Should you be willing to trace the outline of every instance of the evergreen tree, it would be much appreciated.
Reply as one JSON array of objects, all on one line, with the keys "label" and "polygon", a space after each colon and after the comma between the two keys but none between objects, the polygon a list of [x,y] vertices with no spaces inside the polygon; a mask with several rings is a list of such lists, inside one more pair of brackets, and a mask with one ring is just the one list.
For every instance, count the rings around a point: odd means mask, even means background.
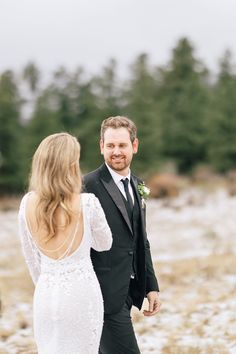
[{"label": "evergreen tree", "polygon": [[137,124],[139,141],[140,141],[140,150],[134,160],[134,169],[145,176],[144,170],[147,173],[157,168],[160,162],[161,145],[160,120],[160,113],[157,99],[158,93],[158,86],[156,80],[154,70],[150,69],[148,54],[141,54],[136,60],[131,67],[131,77],[130,81],[126,83],[123,96],[124,101],[123,112],[129,116]]},{"label": "evergreen tree", "polygon": [[35,150],[43,138],[51,134],[62,131],[62,125],[59,118],[58,110],[56,109],[57,103],[57,95],[52,87],[49,86],[48,88],[44,89],[40,95],[37,99],[34,112],[32,117],[27,126],[27,131],[26,135],[28,139],[24,142],[28,145],[28,158],[33,155]]},{"label": "evergreen tree", "polygon": [[81,158],[83,172],[87,172],[96,168],[101,164],[103,160],[100,153],[99,143],[100,137],[100,127],[103,120],[108,117],[120,114],[120,93],[117,80],[116,65],[116,60],[111,59],[103,69],[100,75],[94,76],[86,85],[82,86],[80,98],[82,106],[84,107],[84,112],[80,114],[83,119],[79,129],[79,135],[82,147],[82,160]]},{"label": "evergreen tree", "polygon": [[208,91],[206,83],[207,72],[200,63],[195,59],[192,45],[185,37],[178,42],[176,47],[173,51],[172,57],[168,66],[160,71],[161,91],[160,97],[163,140],[164,144],[163,149],[163,153],[167,159],[176,161],[178,169],[182,172],[192,170],[193,166],[206,160],[206,118],[208,99]]},{"label": "evergreen tree", "polygon": [[31,92],[34,93],[37,91],[40,79],[40,72],[37,66],[32,62],[30,62],[24,67],[23,72],[23,78],[28,84],[28,86]]},{"label": "evergreen tree", "polygon": [[210,137],[209,160],[214,168],[219,171],[222,172],[226,171],[230,169],[236,168],[236,139],[235,141],[236,132],[236,76],[232,61],[232,56],[230,51],[226,51],[220,62],[220,71],[213,92],[213,98],[211,108],[209,127],[211,133]]},{"label": "evergreen tree", "polygon": [[20,189],[22,184],[21,171],[21,163],[20,140],[21,133],[20,118],[20,99],[14,75],[12,71],[5,71],[0,77],[0,194],[11,193]]}]

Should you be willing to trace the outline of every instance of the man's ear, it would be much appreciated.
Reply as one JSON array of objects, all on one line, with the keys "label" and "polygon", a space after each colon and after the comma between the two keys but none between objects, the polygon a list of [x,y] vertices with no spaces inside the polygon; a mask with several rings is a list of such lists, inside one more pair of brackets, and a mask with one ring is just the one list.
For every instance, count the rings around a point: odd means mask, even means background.
[{"label": "man's ear", "polygon": [[135,138],[132,144],[133,148],[133,152],[135,155],[138,151],[138,147],[139,143],[138,138]]},{"label": "man's ear", "polygon": [[100,151],[103,156],[104,146],[104,142],[101,138],[100,141]]}]

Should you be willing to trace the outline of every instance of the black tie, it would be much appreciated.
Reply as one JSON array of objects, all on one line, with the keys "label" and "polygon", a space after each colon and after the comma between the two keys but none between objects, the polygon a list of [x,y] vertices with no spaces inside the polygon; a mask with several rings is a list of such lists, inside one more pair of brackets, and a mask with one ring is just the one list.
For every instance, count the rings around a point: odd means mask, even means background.
[{"label": "black tie", "polygon": [[128,205],[132,216],[133,206],[133,202],[131,196],[129,192],[128,183],[129,185],[129,179],[127,178],[125,179],[123,179],[121,180],[124,185],[124,187],[127,199]]}]

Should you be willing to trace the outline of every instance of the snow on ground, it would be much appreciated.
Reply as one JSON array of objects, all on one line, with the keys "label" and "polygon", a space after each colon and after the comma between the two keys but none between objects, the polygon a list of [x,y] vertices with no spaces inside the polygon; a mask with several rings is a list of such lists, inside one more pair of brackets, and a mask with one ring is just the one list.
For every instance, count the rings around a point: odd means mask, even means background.
[{"label": "snow on ground", "polygon": [[171,200],[150,200],[147,206],[147,223],[148,234],[155,260],[168,260],[197,257],[209,255],[213,253],[226,253],[229,251],[236,253],[236,241],[235,237],[236,231],[236,223],[235,219],[236,207],[236,197],[229,198],[226,191],[222,189],[212,194],[207,194],[203,192],[191,190],[184,193],[179,197]]},{"label": "snow on ground", "polygon": [[[154,261],[161,289],[161,298],[162,304],[161,311],[156,317],[146,318],[134,308],[133,315],[135,328],[142,354],[236,354],[236,253],[235,222],[236,198],[228,196],[226,191],[222,189],[210,194],[196,189],[190,189],[174,199],[149,200],[147,204],[147,228]],[[36,353],[32,334],[32,300],[33,288],[24,263],[17,234],[17,211],[0,212],[0,222],[1,226],[0,237],[1,248],[0,259],[0,293],[2,304],[2,316],[0,320],[0,354],[31,354]]]}]

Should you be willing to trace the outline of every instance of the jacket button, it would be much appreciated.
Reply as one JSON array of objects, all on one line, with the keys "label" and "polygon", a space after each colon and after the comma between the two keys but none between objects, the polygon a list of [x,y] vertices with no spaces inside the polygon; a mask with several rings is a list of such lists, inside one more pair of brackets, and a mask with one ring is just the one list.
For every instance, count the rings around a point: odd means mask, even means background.
[{"label": "jacket button", "polygon": [[133,251],[129,251],[128,253],[129,255],[133,255]]}]

